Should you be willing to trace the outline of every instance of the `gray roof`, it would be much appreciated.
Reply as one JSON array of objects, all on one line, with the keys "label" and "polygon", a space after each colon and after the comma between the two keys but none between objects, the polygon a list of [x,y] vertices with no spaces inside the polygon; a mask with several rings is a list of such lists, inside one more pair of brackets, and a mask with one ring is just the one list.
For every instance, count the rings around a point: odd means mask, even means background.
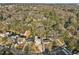
[{"label": "gray roof", "polygon": [[52,53],[54,55],[72,55],[71,51],[68,50],[68,49],[60,47],[59,47],[55,49],[54,50]]}]

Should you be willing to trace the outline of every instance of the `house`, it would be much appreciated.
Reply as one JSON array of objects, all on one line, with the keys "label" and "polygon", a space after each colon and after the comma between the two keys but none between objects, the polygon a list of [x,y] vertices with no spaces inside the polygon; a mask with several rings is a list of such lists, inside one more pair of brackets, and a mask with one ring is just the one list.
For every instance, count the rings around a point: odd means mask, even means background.
[{"label": "house", "polygon": [[[43,48],[44,55],[45,54],[49,54],[49,53],[52,49],[52,42],[48,39],[43,39],[43,44],[42,42]],[[47,51],[48,51],[48,52],[47,53]]]},{"label": "house", "polygon": [[33,38],[29,38],[25,41],[28,42],[34,42],[34,39]]},{"label": "house", "polygon": [[49,40],[54,41],[55,40],[54,35],[50,35],[48,36]]},{"label": "house", "polygon": [[43,48],[42,43],[42,39],[40,37],[36,36],[35,37],[35,41],[34,39],[35,45],[35,47],[37,47],[36,51],[34,52],[38,53],[42,53],[43,51],[42,46]]},{"label": "house", "polygon": [[0,34],[1,37],[5,37],[5,34],[1,33]]},{"label": "house", "polygon": [[25,30],[24,36],[26,36],[28,38],[31,34],[31,33],[28,29],[26,32]]},{"label": "house", "polygon": [[41,40],[43,39],[39,38],[41,37],[35,36],[35,45],[40,45],[42,41]]},{"label": "house", "polygon": [[50,43],[50,40],[46,39],[43,39],[43,44],[47,44]]},{"label": "house", "polygon": [[73,53],[66,48],[58,47],[54,49],[50,54],[55,55],[73,55],[71,54]]}]

